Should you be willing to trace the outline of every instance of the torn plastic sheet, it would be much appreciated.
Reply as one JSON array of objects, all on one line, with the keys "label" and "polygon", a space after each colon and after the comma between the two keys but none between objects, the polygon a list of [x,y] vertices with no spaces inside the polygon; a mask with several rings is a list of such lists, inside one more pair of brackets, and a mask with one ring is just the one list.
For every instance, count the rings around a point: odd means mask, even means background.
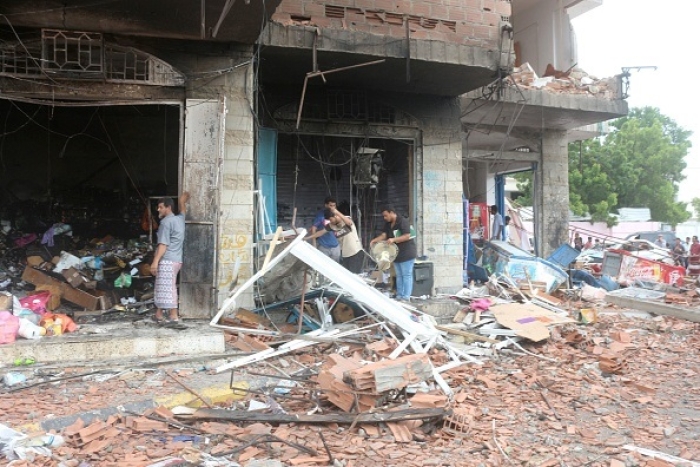
[{"label": "torn plastic sheet", "polygon": [[33,463],[35,456],[51,457],[52,453],[50,448],[55,447],[59,447],[64,444],[64,439],[59,435],[52,435],[48,434],[33,436],[31,437],[15,430],[5,425],[0,424],[0,453],[8,460],[28,460]]}]

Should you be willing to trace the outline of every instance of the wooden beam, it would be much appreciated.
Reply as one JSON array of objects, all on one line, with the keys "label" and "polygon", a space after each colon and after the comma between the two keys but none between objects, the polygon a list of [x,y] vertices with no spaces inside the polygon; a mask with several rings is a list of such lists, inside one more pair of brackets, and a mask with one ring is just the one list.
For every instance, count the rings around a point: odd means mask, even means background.
[{"label": "wooden beam", "polygon": [[499,343],[499,341],[492,339],[479,335],[471,333],[461,330],[439,325],[436,326],[437,329],[448,333],[465,337],[473,340],[491,343],[495,344]]},{"label": "wooden beam", "polygon": [[200,420],[217,420],[238,422],[243,421],[249,421],[267,423],[291,423],[314,424],[329,424],[333,423],[344,424],[358,423],[363,424],[373,424],[435,418],[441,418],[450,414],[451,410],[443,408],[431,408],[429,409],[408,409],[383,413],[332,413],[323,415],[293,414],[270,414],[238,410],[218,409],[199,409],[191,415],[183,416],[187,418],[192,418]]}]

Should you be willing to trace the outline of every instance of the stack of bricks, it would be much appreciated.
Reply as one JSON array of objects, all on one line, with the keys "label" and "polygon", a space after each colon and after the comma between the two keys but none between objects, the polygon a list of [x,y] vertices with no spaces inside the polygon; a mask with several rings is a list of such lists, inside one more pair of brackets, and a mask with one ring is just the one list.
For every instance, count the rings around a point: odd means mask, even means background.
[{"label": "stack of bricks", "polygon": [[431,362],[426,354],[411,354],[392,360],[385,360],[369,364],[356,369],[349,370],[344,373],[344,380],[352,385],[356,389],[362,391],[371,391],[375,393],[381,393],[395,389],[402,389],[411,384],[416,384],[432,378],[433,374]]},{"label": "stack of bricks", "polygon": [[396,349],[397,345],[396,341],[392,338],[385,337],[384,339],[368,344],[365,347],[366,350],[381,357],[387,358]]},{"label": "stack of bricks", "polygon": [[511,3],[507,0],[466,0],[459,2],[448,0],[415,0],[411,1],[393,0],[283,0],[272,16],[272,21],[286,25],[305,25],[326,28],[347,30],[401,38],[405,37],[405,28],[407,23],[413,39],[430,40],[497,49],[502,24],[510,21]]},{"label": "stack of bricks", "polygon": [[539,77],[529,63],[525,63],[513,69],[510,78],[522,89],[542,89],[548,92],[586,95],[608,99],[616,99],[620,96],[615,78],[599,79],[589,75],[584,71],[576,67],[566,72],[561,72],[551,69],[545,72],[545,77]]},{"label": "stack of bricks", "polygon": [[330,402],[346,412],[350,412],[354,409],[360,412],[365,412],[375,407],[376,398],[366,394],[359,394],[348,384],[343,381],[343,376],[346,371],[351,371],[360,368],[360,363],[351,359],[347,359],[337,354],[331,354],[325,362],[317,378],[318,386],[324,390]]},{"label": "stack of bricks", "polygon": [[68,427],[64,431],[64,436],[69,444],[80,448],[83,453],[91,454],[99,452],[112,443],[113,438],[121,434],[121,430],[114,426],[120,419],[116,416],[110,416],[106,422],[98,420],[87,426],[81,418],[78,418],[75,423]]}]

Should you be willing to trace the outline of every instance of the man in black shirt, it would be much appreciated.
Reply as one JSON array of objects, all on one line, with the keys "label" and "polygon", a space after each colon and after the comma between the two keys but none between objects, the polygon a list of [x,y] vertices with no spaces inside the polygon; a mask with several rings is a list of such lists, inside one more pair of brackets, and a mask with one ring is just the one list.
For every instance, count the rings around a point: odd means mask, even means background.
[{"label": "man in black shirt", "polygon": [[387,206],[382,209],[382,214],[385,224],[382,233],[370,242],[370,246],[381,241],[396,244],[399,250],[397,257],[394,262],[396,277],[396,300],[409,301],[412,292],[413,280],[413,268],[417,254],[417,250],[415,242],[411,235],[409,221],[405,218],[398,216],[395,210],[392,206]]}]

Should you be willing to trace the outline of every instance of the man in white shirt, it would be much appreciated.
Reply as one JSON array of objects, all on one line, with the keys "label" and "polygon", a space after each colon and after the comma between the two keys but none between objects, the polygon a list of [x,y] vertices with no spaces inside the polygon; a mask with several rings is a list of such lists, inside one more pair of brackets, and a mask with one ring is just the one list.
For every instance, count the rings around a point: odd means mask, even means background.
[{"label": "man in white shirt", "polygon": [[657,239],[654,243],[658,246],[662,248],[667,248],[666,242],[663,235],[659,234],[661,235],[658,235]]},{"label": "man in white shirt", "polygon": [[498,209],[496,205],[492,205],[490,208],[490,212],[493,217],[492,226],[491,236],[491,240],[502,240],[503,236],[502,237],[503,231],[503,220],[502,216],[498,213]]},{"label": "man in white shirt", "polygon": [[328,222],[324,228],[304,238],[307,240],[318,238],[327,233],[334,235],[341,247],[342,260],[342,264],[346,269],[358,275],[362,270],[364,259],[364,252],[355,225],[350,216],[346,216],[341,213],[334,207],[324,209],[324,217]]}]

